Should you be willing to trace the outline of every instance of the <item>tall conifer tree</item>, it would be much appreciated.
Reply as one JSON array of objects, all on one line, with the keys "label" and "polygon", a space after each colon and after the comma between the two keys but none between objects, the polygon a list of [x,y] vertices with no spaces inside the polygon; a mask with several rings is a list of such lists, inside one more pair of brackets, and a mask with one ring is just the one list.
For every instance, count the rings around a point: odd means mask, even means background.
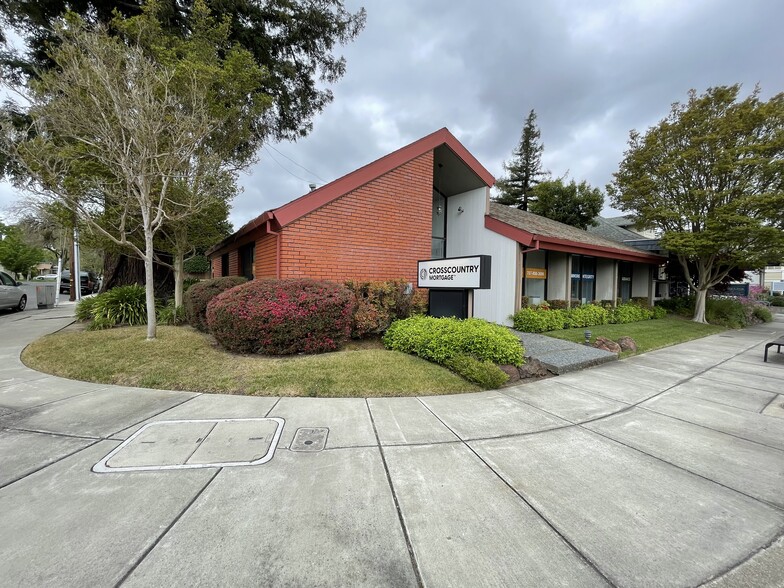
[{"label": "tall conifer tree", "polygon": [[543,146],[540,140],[541,133],[536,124],[536,112],[532,109],[526,119],[522,132],[520,141],[513,153],[512,161],[503,163],[507,173],[506,177],[498,180],[497,184],[500,194],[496,201],[502,204],[517,206],[520,210],[528,210],[528,206],[533,197],[532,190],[542,179],[548,176],[548,172],[543,170],[541,159],[543,151]]}]

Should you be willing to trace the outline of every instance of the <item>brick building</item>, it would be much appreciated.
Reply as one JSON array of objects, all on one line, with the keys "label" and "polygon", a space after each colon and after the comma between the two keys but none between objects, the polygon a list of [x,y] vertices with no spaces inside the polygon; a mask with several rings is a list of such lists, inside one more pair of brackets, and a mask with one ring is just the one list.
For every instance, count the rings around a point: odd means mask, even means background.
[{"label": "brick building", "polygon": [[654,271],[663,258],[547,219],[491,203],[488,192],[495,179],[447,129],[442,129],[276,209],[265,212],[209,250],[213,276],[244,275],[250,279],[308,277],[335,281],[401,279],[418,284],[418,261],[482,255],[491,257],[490,288],[466,292],[466,314],[506,324],[509,315],[519,308],[523,297],[585,301],[650,295]]}]

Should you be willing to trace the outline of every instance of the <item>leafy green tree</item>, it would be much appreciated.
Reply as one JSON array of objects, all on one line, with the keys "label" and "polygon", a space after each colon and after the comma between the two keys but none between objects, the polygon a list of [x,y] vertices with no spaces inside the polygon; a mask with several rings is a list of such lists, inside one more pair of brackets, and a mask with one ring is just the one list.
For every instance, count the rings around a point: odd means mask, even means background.
[{"label": "leafy green tree", "polygon": [[536,112],[532,109],[527,117],[521,134],[521,138],[510,162],[504,162],[504,168],[507,173],[506,177],[498,180],[496,184],[500,194],[496,201],[501,204],[517,206],[520,210],[528,210],[529,202],[534,198],[533,189],[542,179],[548,176],[548,172],[543,170],[541,159],[543,151],[543,146],[540,141],[540,131],[536,125]]},{"label": "leafy green tree", "polygon": [[[248,51],[257,65],[267,72],[252,91],[272,97],[273,106],[260,113],[254,128],[254,139],[292,140],[304,136],[311,130],[313,117],[324,109],[334,98],[328,84],[334,84],[345,74],[346,59],[333,53],[335,47],[352,42],[364,27],[366,15],[363,7],[353,14],[345,9],[343,0],[266,0],[262,2],[249,2],[245,0],[207,0],[207,6],[215,16],[228,24],[229,43],[240,45]],[[21,55],[8,49],[0,54],[0,65],[6,78],[22,79],[53,66],[49,48],[60,41],[55,31],[55,24],[69,11],[75,12],[91,24],[109,25],[117,14],[124,17],[137,16],[154,4],[154,11],[166,33],[186,38],[191,35],[190,20],[198,0],[158,0],[154,3],[141,0],[72,2],[65,0],[34,2],[27,0],[7,0],[0,3],[0,16],[6,25],[22,36],[27,45],[27,52]]]},{"label": "leafy green tree", "polygon": [[56,66],[43,73],[26,94],[29,115],[35,126],[34,137],[9,142],[31,180],[25,187],[43,197],[62,201],[96,232],[121,247],[128,248],[144,261],[149,339],[155,339],[156,329],[153,270],[155,238],[165,224],[184,222],[203,211],[214,199],[204,188],[230,177],[251,161],[253,153],[242,147],[253,133],[253,126],[269,102],[254,92],[264,74],[248,51],[228,42],[228,22],[216,23],[203,3],[195,3],[189,24],[190,36],[183,38],[166,34],[152,13],[114,22],[126,35],[125,40],[110,36],[101,27],[91,30],[74,15],[57,28],[59,43],[50,55]]},{"label": "leafy green tree", "polygon": [[15,275],[19,274],[26,275],[30,273],[34,266],[42,261],[44,254],[43,250],[26,242],[23,232],[19,227],[0,224],[0,264]]},{"label": "leafy green tree", "polygon": [[637,225],[646,228],[657,228],[663,231],[662,245],[677,257],[689,286],[698,294],[693,321],[705,323],[705,305],[708,289],[719,283],[735,268],[752,269],[762,267],[771,259],[780,259],[784,253],[784,233],[781,229],[784,190],[784,94],[779,94],[766,101],[761,100],[759,87],[744,99],[739,99],[740,85],[711,87],[702,95],[690,90],[687,103],[674,103],[669,115],[643,135],[636,131],[630,133],[629,146],[608,190],[615,208],[632,213]]},{"label": "leafy green tree", "polygon": [[585,180],[578,184],[573,180],[566,185],[562,178],[541,182],[534,187],[533,192],[535,198],[531,204],[529,210],[534,213],[584,230],[596,224],[594,219],[601,212],[604,202],[604,196],[598,188],[591,187]]}]

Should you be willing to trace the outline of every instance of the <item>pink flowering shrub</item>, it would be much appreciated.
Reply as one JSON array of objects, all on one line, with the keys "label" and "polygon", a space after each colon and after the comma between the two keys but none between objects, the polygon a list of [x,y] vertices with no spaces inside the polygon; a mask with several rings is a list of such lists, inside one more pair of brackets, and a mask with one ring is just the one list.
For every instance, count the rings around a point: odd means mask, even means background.
[{"label": "pink flowering shrub", "polygon": [[198,282],[189,288],[185,293],[183,298],[186,319],[189,324],[200,331],[208,331],[206,316],[207,306],[212,299],[219,294],[240,284],[247,282],[247,278],[236,276],[231,277],[222,277]]},{"label": "pink flowering shrub", "polygon": [[290,279],[286,280],[255,280],[226,291],[212,299],[207,308],[207,323],[210,331],[224,348],[235,352],[280,355],[299,353],[320,353],[339,349],[350,336],[355,304],[354,295],[344,286],[330,282],[307,279]]}]

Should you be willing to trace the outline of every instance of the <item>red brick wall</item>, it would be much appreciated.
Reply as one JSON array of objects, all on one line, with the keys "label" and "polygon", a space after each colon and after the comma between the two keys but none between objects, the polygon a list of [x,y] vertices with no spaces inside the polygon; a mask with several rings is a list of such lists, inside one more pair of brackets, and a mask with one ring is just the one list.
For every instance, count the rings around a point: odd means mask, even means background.
[{"label": "red brick wall", "polygon": [[254,266],[256,278],[273,278],[277,277],[277,236],[270,234],[266,234],[256,241],[255,250]]},{"label": "red brick wall", "polygon": [[375,280],[402,278],[416,284],[417,260],[431,258],[433,155],[431,151],[310,213],[283,228],[281,250],[281,278],[308,277],[338,281],[350,279]]}]

